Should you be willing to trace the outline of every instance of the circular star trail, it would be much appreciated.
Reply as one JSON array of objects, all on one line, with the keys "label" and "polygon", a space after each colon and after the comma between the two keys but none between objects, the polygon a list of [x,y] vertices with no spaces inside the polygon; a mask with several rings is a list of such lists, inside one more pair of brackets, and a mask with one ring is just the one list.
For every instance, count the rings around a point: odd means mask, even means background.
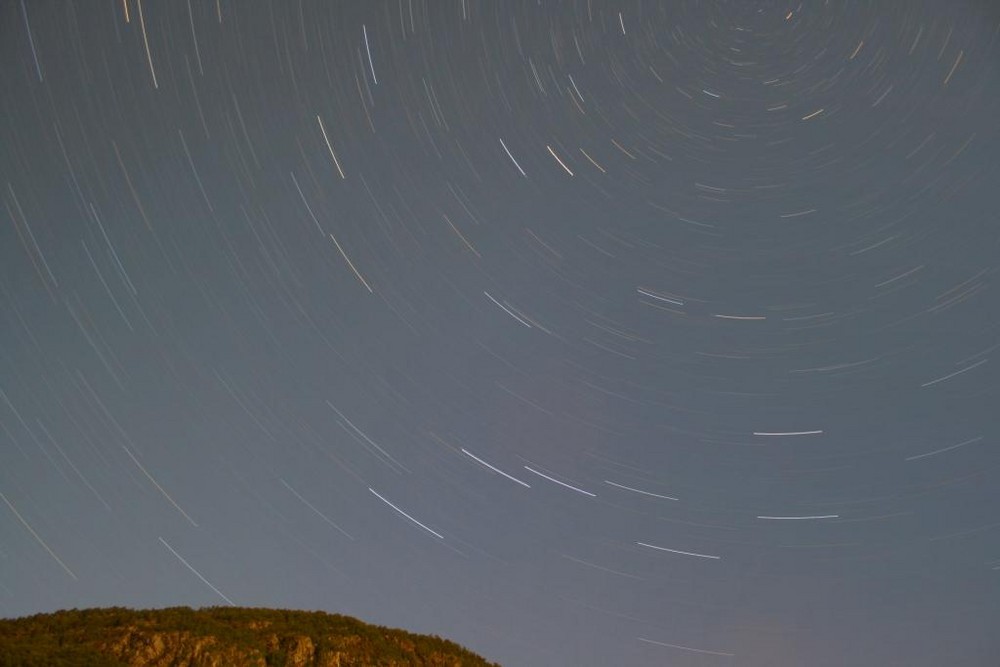
[{"label": "circular star trail", "polygon": [[453,639],[504,665],[986,665],[995,660],[1000,609],[998,231],[1000,15],[985,2],[561,1],[398,0],[319,2],[104,0],[94,3],[17,0],[0,6],[0,199],[0,613],[11,616],[69,607],[228,604],[329,610]]}]

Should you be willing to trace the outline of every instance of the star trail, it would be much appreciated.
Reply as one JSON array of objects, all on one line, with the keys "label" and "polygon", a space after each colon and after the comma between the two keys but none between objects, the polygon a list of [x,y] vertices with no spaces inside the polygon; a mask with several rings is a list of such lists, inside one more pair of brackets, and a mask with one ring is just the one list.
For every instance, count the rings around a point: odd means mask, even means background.
[{"label": "star trail", "polygon": [[979,0],[675,0],[293,0],[17,0],[0,4],[0,616],[16,616],[64,608],[237,605],[323,610],[449,638],[503,665],[995,665],[1000,651],[1000,300],[994,280],[1000,268],[1000,12]]}]

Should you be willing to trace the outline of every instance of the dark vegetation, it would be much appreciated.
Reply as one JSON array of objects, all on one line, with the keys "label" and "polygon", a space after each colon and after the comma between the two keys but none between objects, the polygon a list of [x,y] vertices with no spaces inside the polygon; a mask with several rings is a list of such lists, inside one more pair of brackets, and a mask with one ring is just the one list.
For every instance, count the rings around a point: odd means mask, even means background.
[{"label": "dark vegetation", "polygon": [[110,608],[62,611],[9,620],[0,619],[0,666],[37,667],[159,666],[222,667],[232,665],[326,667],[370,666],[397,667],[416,665],[431,667],[498,667],[455,643],[433,636],[412,634],[401,630],[369,625],[351,617],[315,612],[245,608],[218,607],[195,610],[184,606],[157,610]]}]

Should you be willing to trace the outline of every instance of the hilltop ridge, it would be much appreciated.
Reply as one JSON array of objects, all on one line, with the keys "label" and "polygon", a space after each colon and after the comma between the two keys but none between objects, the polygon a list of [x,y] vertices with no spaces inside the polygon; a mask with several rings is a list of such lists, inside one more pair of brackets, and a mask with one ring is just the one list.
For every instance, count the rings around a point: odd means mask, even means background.
[{"label": "hilltop ridge", "polygon": [[365,623],[352,617],[329,613],[259,608],[210,607],[195,610],[188,607],[142,610],[115,607],[79,610],[75,609],[14,619],[0,619],[0,666],[30,667],[326,667],[378,666],[383,667],[499,667],[453,642],[431,635],[422,635]]}]

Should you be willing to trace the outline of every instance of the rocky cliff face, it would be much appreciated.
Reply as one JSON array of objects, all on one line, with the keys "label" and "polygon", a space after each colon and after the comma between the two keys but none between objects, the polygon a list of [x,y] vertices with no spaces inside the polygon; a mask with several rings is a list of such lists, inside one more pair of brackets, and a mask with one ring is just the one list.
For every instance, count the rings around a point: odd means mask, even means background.
[{"label": "rocky cliff face", "polygon": [[185,607],[141,612],[117,608],[61,612],[12,620],[0,620],[0,665],[11,665],[57,667],[61,665],[110,665],[136,667],[343,667],[365,666],[490,667],[491,663],[453,643],[436,637],[417,635],[398,630],[369,625],[349,617],[319,613],[260,609],[213,608],[194,611]]},{"label": "rocky cliff face", "polygon": [[221,645],[216,637],[209,636],[197,637],[188,632],[158,632],[133,626],[124,629],[119,637],[101,642],[96,646],[102,653],[112,656],[123,664],[132,667],[160,666],[213,667],[240,664],[256,667],[266,667],[266,658],[257,651],[238,650],[234,647]]}]

